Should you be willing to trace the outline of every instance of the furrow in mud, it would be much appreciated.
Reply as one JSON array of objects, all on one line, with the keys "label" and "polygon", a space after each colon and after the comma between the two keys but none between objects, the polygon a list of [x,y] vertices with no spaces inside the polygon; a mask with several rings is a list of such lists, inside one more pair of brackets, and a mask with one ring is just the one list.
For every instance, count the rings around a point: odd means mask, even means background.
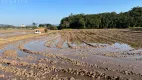
[{"label": "furrow in mud", "polygon": [[[58,31],[53,34],[49,35],[43,35],[42,37],[35,39],[35,38],[28,40],[23,40],[12,45],[11,44],[7,47],[5,49],[1,50],[0,65],[0,70],[4,75],[9,74],[10,77],[12,73],[12,79],[31,80],[60,80],[58,79],[65,80],[118,80],[140,80],[142,77],[142,71],[140,70],[142,65],[141,60],[129,60],[129,58],[133,58],[139,56],[139,58],[142,54],[141,55],[142,50],[137,50],[133,48],[127,44],[118,43],[116,42],[131,43],[138,44],[139,42],[137,39],[133,40],[131,36],[137,34],[141,34],[139,33],[133,33],[129,35],[127,35],[127,34],[132,32],[129,32],[125,33],[120,30],[67,30],[60,30],[62,31]],[[26,54],[26,56],[19,56],[16,54]],[[128,41],[127,37],[131,39]],[[134,42],[133,41],[138,41],[138,43]],[[141,41],[141,38],[137,38],[140,39]]]}]

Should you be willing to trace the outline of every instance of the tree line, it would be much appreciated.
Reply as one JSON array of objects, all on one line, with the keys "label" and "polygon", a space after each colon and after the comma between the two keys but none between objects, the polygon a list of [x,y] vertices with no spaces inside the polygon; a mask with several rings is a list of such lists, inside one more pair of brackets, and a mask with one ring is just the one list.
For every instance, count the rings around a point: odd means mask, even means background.
[{"label": "tree line", "polygon": [[50,24],[39,24],[38,28],[39,27],[43,27],[50,30],[57,30],[58,29],[57,26]]},{"label": "tree line", "polygon": [[72,14],[67,17],[63,18],[60,23],[59,28],[60,29],[72,28],[73,29],[89,29],[104,28],[122,28],[137,27],[142,27],[142,7],[135,7],[133,8],[127,12],[115,13],[117,12],[110,12],[95,14],[76,14],[74,15]]},{"label": "tree line", "polygon": [[0,28],[13,28],[16,27],[12,25],[0,24]]}]

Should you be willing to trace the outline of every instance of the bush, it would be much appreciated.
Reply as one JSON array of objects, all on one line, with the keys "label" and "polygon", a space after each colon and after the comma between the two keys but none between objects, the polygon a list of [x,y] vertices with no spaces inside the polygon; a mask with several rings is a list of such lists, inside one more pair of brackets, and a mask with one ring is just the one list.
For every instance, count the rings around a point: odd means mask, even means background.
[{"label": "bush", "polygon": [[43,30],[46,32],[48,32],[48,29],[46,28]]},{"label": "bush", "polygon": [[50,28],[48,29],[53,30],[57,30],[59,29],[55,26],[50,26]]},{"label": "bush", "polygon": [[39,27],[44,27],[50,30],[58,30],[57,26],[50,24],[40,24]]}]

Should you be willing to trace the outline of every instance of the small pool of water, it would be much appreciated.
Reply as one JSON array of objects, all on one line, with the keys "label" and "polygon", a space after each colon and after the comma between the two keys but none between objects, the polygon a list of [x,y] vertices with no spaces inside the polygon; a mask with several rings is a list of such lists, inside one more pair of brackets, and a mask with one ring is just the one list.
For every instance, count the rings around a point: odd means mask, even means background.
[{"label": "small pool of water", "polygon": [[67,41],[66,40],[63,44],[63,47],[61,48],[69,48]]},{"label": "small pool of water", "polygon": [[121,52],[128,51],[133,49],[130,45],[126,44],[116,43],[115,44],[107,46],[103,48],[99,48],[100,51],[107,52]]},{"label": "small pool of water", "polygon": [[32,41],[24,45],[24,48],[34,51],[38,51],[42,52],[46,50],[46,48],[48,47],[44,46],[44,43],[47,41],[43,41],[39,40],[41,41]]},{"label": "small pool of water", "polygon": [[53,48],[55,47],[51,48],[44,46],[44,42],[45,44],[46,40],[39,40],[37,41],[32,41],[24,45],[24,49],[25,48],[29,50],[40,52],[46,52],[50,51],[48,52],[58,50],[58,48]]},{"label": "small pool of water", "polygon": [[115,46],[113,47],[117,48],[121,50],[129,50],[133,49],[130,45],[126,44],[116,43],[113,45],[111,46]]},{"label": "small pool of water", "polygon": [[[95,43],[91,43],[89,44],[101,46],[106,46],[104,47],[92,48],[93,50],[94,52],[94,50],[100,52],[121,52],[128,51],[133,49],[130,45],[118,43],[112,44],[114,45],[104,44]],[[36,41],[32,41],[24,45],[24,49],[25,48],[29,50],[40,52],[48,52],[49,50],[49,52],[58,50],[62,50],[61,49],[54,47],[51,48],[49,47],[44,46],[44,43],[47,41],[45,40],[38,40]],[[74,47],[77,46],[88,46],[86,44],[82,44],[78,45],[78,44],[73,43],[70,45]],[[67,41],[65,41],[63,45],[63,49],[69,48],[67,44]],[[54,44],[58,42],[60,40],[57,40]]]},{"label": "small pool of water", "polygon": [[20,57],[25,57],[29,54],[25,52],[23,52],[17,48],[14,44],[11,44],[7,46],[3,49],[1,50],[0,51],[1,56],[3,52],[7,50],[16,50],[17,52],[17,56]]}]

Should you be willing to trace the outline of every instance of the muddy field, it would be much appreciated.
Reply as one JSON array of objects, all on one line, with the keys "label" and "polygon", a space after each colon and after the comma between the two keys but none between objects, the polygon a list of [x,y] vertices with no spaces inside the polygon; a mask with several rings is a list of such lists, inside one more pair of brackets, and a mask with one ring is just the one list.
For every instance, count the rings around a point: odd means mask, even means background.
[{"label": "muddy field", "polygon": [[[47,32],[49,33],[37,34],[33,34],[33,31],[16,31],[18,32],[12,31],[1,31],[0,36],[0,43],[1,47],[0,52],[0,80],[142,80],[142,31],[134,31],[126,29],[115,30],[115,29],[110,30],[108,29],[95,29],[93,30],[71,30],[51,31]],[[11,34],[11,36],[8,35]]]}]

